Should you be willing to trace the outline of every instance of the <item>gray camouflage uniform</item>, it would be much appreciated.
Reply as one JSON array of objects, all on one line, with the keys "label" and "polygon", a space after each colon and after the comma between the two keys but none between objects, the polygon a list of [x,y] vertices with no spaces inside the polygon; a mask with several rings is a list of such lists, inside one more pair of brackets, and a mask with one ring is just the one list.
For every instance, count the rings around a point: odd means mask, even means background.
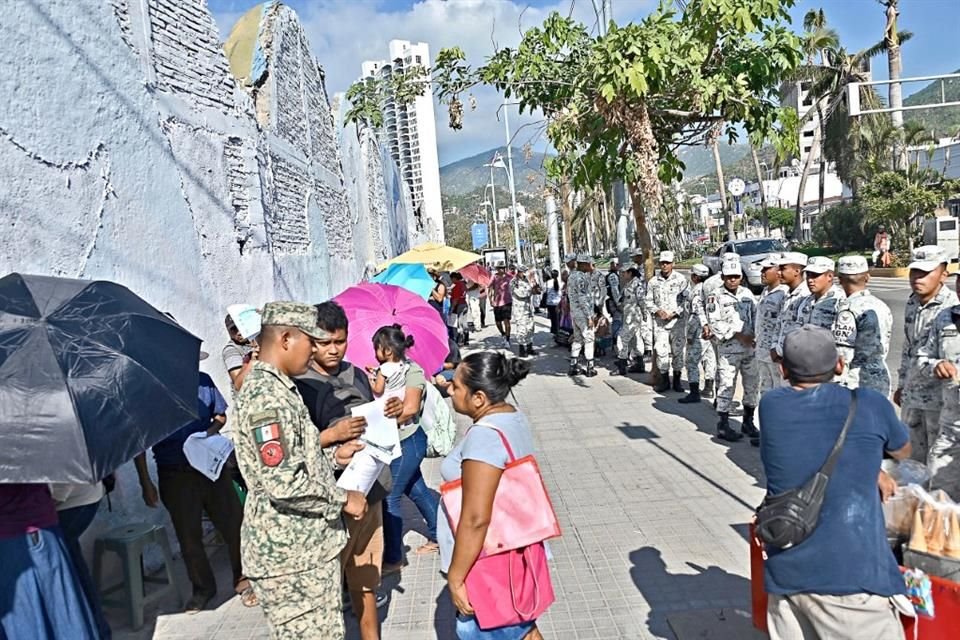
[{"label": "gray camouflage uniform", "polygon": [[531,300],[534,290],[525,273],[519,273],[511,281],[512,310],[511,315],[511,334],[519,346],[530,346],[532,342],[532,337],[534,330],[534,318],[531,306]]},{"label": "gray camouflage uniform", "polygon": [[756,313],[754,325],[754,334],[756,342],[755,349],[760,394],[785,384],[779,370],[779,365],[772,360],[770,350],[776,347],[779,338],[782,308],[788,291],[787,286],[781,284],[771,290],[767,287],[762,291],[756,306]]},{"label": "gray camouflage uniform", "polygon": [[939,361],[949,361],[960,370],[960,305],[942,311],[936,318],[930,328],[927,341],[918,351],[918,367],[920,374],[934,381],[934,385],[939,386],[942,400],[937,435],[929,449],[927,461],[931,474],[930,489],[944,489],[953,499],[960,494],[960,381],[957,377],[947,380],[941,380],[934,377],[934,370]]},{"label": "gray camouflage uniform", "polygon": [[617,359],[628,360],[632,352],[642,358],[645,347],[643,339],[643,323],[645,284],[641,276],[636,276],[622,290],[622,304],[623,324],[617,337]]},{"label": "gray camouflage uniform", "polygon": [[594,358],[595,331],[591,323],[594,317],[594,308],[598,295],[595,290],[596,279],[591,274],[575,270],[570,274],[567,285],[568,298],[573,326],[573,333],[571,347],[571,362],[576,363],[582,351],[587,361],[592,362]]},{"label": "gray camouflage uniform", "polygon": [[810,295],[809,289],[805,281],[791,291],[788,288],[783,301],[783,306],[781,314],[780,330],[776,345],[776,352],[782,356],[783,341],[788,334],[802,325],[799,316],[799,307],[804,298]]},{"label": "gray camouflage uniform", "polygon": [[839,305],[846,299],[846,295],[841,287],[834,285],[817,300],[812,293],[802,299],[797,310],[797,318],[800,326],[811,324],[832,331]]},{"label": "gray camouflage uniform", "polygon": [[700,381],[699,368],[703,366],[705,380],[711,381],[715,379],[717,366],[715,350],[709,340],[703,339],[703,328],[706,323],[706,311],[703,293],[704,283],[700,282],[693,286],[690,290],[690,295],[685,298],[686,306],[686,351],[685,360],[688,382],[692,384]]},{"label": "gray camouflage uniform", "polygon": [[712,339],[718,346],[717,406],[717,413],[729,413],[731,409],[738,371],[742,378],[744,407],[756,407],[758,400],[758,378],[754,348],[743,344],[734,338],[734,334],[752,335],[756,310],[756,303],[753,295],[747,288],[740,286],[735,293],[722,286],[707,299],[707,315],[712,333]]},{"label": "gray camouflage uniform", "polygon": [[[662,277],[659,272],[649,281],[646,299],[648,309],[652,315],[654,348],[657,353],[657,368],[662,373],[672,371],[682,371],[686,327],[682,317],[683,313],[683,295],[688,287],[688,280],[676,271],[671,272],[670,276],[666,278]],[[665,321],[660,319],[655,314],[659,311],[664,311],[676,315]]]},{"label": "gray camouflage uniform", "polygon": [[346,500],[346,492],[336,486],[331,458],[321,449],[320,436],[292,379],[267,362],[256,361],[246,377],[235,402],[237,433],[235,437],[237,461],[248,486],[241,536],[243,566],[271,627],[273,637],[278,639],[309,638],[320,640],[343,638],[344,628],[341,607],[341,568],[339,555],[348,539],[340,514]]},{"label": "gray camouflage uniform", "polygon": [[910,429],[913,460],[928,463],[928,453],[938,434],[942,400],[941,382],[920,372],[919,351],[927,343],[932,325],[940,313],[960,303],[955,292],[944,285],[926,305],[921,304],[915,293],[909,296],[905,311],[904,340],[900,365],[898,369],[898,387],[901,391],[901,419]]},{"label": "gray camouflage uniform", "polygon": [[886,362],[893,322],[889,307],[866,289],[852,294],[838,305],[833,331],[838,350],[844,361],[843,370],[836,382],[849,388],[871,388],[888,397],[890,393],[890,376]]}]

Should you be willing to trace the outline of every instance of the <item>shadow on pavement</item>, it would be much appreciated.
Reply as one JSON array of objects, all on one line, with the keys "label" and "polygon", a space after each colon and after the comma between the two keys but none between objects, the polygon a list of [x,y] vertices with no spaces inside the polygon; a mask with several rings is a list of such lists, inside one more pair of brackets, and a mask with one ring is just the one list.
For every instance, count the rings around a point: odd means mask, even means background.
[{"label": "shadow on pavement", "polygon": [[453,605],[450,595],[449,588],[445,585],[438,595],[436,601],[436,605],[434,617],[434,622],[435,638],[440,640],[456,639],[455,624],[456,611]]},{"label": "shadow on pavement", "polygon": [[[720,446],[725,447],[727,458],[752,477],[756,486],[764,488],[765,484],[759,453],[759,449],[750,445],[747,438],[733,443],[716,438],[718,417],[709,400],[703,400],[699,405],[681,404],[677,401],[686,394],[670,392],[669,395],[657,396],[653,401],[653,407],[665,413],[682,417],[695,425],[698,430],[711,436],[714,442]],[[740,419],[731,417],[730,425],[739,432],[741,425]]]},{"label": "shadow on pavement", "polygon": [[704,567],[688,562],[687,566],[697,572],[693,574],[670,573],[660,551],[648,546],[632,551],[629,556],[631,563],[630,574],[634,583],[650,607],[647,624],[650,633],[658,637],[675,637],[667,619],[668,615],[690,610],[713,609],[717,620],[721,621],[734,614],[734,607],[727,604],[734,601],[750,602],[750,584],[747,579],[730,573],[716,566]]}]

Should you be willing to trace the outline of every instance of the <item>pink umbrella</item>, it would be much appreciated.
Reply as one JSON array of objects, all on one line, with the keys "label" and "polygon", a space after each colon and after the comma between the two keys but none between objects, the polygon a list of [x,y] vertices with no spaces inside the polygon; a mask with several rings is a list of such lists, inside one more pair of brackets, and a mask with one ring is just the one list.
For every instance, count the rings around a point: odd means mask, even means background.
[{"label": "pink umbrella", "polygon": [[473,263],[459,270],[459,273],[466,279],[476,283],[482,287],[488,287],[492,279],[492,274],[484,267],[478,263]]},{"label": "pink umbrella", "polygon": [[372,283],[365,283],[350,287],[333,299],[345,309],[349,323],[348,342],[345,359],[361,367],[378,365],[372,343],[373,334],[382,326],[400,324],[406,334],[414,337],[415,345],[408,351],[407,356],[422,367],[428,376],[440,371],[449,352],[447,328],[438,312],[418,295],[398,286]]}]

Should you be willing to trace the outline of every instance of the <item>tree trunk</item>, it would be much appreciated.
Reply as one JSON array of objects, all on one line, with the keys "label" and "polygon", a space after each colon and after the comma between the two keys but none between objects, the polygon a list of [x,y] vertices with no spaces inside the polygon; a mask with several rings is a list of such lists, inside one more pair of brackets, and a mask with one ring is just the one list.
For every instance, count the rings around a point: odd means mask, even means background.
[{"label": "tree trunk", "polygon": [[571,190],[569,180],[565,178],[560,182],[560,191],[561,211],[563,223],[563,242],[569,252],[573,252],[577,250],[575,244],[574,246],[572,229],[573,223],[573,209],[571,201]]},{"label": "tree trunk", "polygon": [[765,236],[769,236],[770,232],[769,225],[768,210],[768,206],[765,193],[764,181],[764,177],[761,171],[759,160],[756,148],[751,145],[751,152],[755,170],[757,177],[761,201],[762,215],[762,222]]},{"label": "tree trunk", "polygon": [[818,215],[823,214],[825,195],[825,178],[827,163],[822,149],[825,138],[825,125],[822,106],[820,101],[817,101],[816,106],[818,117],[818,123],[819,139],[814,150],[813,146],[811,151],[816,151],[819,162],[818,185]]},{"label": "tree trunk", "polygon": [[722,165],[720,157],[718,144],[719,134],[713,141],[712,149],[714,157],[723,214],[724,216],[725,227],[728,241],[735,239],[733,224],[733,220],[727,203],[726,188]]},{"label": "tree trunk", "polygon": [[659,155],[657,142],[653,132],[648,110],[645,103],[631,109],[634,120],[633,132],[630,141],[630,149],[637,168],[636,180],[628,183],[636,226],[636,232],[640,247],[643,251],[646,277],[652,277],[653,273],[652,238],[647,225],[648,213],[653,215],[661,208],[663,199],[662,188],[659,178]]},{"label": "tree trunk", "polygon": [[636,226],[636,232],[638,244],[643,253],[644,261],[645,278],[648,279],[653,276],[654,268],[652,249],[652,240],[646,222],[647,214],[641,194],[641,189],[638,182],[628,182],[627,185],[631,199],[631,203]]},{"label": "tree trunk", "polygon": [[812,163],[814,152],[819,146],[820,129],[818,126],[814,132],[814,138],[811,145],[811,149],[807,156],[803,166],[798,190],[796,207],[795,212],[795,220],[793,236],[795,241],[799,241],[803,239],[802,216],[802,209],[805,199],[805,191]]},{"label": "tree trunk", "polygon": [[[902,86],[900,82],[902,67],[901,49],[897,26],[898,8],[898,0],[886,0],[886,15],[885,42],[887,49],[889,88],[888,93],[889,105],[892,110],[891,115],[891,121],[901,138],[903,131],[902,92]],[[893,164],[894,170],[904,169],[906,165],[905,151],[901,139],[894,141],[894,151]]]}]

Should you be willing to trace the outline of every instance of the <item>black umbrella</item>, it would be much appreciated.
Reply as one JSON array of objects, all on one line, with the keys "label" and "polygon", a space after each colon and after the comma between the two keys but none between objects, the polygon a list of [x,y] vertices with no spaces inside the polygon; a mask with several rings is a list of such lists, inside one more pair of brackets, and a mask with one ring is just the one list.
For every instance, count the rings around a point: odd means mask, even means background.
[{"label": "black umbrella", "polygon": [[95,482],[190,421],[197,418],[199,340],[123,286],[110,282],[11,274],[0,279],[0,483],[29,482]]}]

